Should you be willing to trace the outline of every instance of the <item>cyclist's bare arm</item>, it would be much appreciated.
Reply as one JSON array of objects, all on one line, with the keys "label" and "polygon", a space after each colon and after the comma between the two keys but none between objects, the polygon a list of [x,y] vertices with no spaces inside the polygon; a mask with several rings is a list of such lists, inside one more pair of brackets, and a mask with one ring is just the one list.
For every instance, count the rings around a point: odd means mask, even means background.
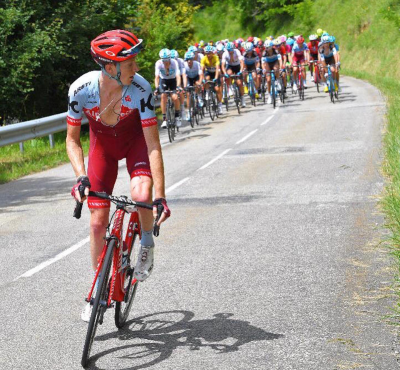
[{"label": "cyclist's bare arm", "polygon": [[82,148],[80,139],[80,135],[81,127],[79,126],[74,126],[68,125],[67,130],[66,145],[67,153],[71,163],[76,176],[77,177],[86,175],[86,172],[84,162],[84,156]]},{"label": "cyclist's bare arm", "polygon": [[160,80],[160,76],[158,74],[155,78],[155,89],[158,90]]}]

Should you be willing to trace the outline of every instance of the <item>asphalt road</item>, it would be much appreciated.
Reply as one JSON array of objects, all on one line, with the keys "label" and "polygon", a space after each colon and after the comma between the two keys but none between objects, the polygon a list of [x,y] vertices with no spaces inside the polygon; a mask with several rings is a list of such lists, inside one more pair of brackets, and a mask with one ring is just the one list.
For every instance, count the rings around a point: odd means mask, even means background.
[{"label": "asphalt road", "polygon": [[[112,310],[108,311],[104,325],[99,328],[92,352],[94,356],[91,369],[226,369],[317,370],[334,369],[398,369],[398,330],[389,322],[395,302],[392,289],[394,271],[390,257],[380,242],[385,235],[377,203],[384,181],[380,173],[385,105],[380,93],[368,83],[343,77],[340,101],[332,105],[326,95],[309,87],[304,102],[293,96],[277,109],[264,105],[245,108],[239,117],[233,109],[215,122],[203,121],[194,129],[184,126],[172,146],[162,131],[162,137],[168,195],[172,216],[162,227],[156,245],[155,268],[150,280],[140,284],[127,327],[122,330],[115,329]],[[69,194],[74,178],[70,164],[0,186],[0,280],[1,304],[0,369],[80,369],[80,361],[87,325],[79,319],[91,278],[88,242],[88,209],[79,221],[72,218],[73,204]],[[122,162],[114,194],[127,194],[129,180]]]}]

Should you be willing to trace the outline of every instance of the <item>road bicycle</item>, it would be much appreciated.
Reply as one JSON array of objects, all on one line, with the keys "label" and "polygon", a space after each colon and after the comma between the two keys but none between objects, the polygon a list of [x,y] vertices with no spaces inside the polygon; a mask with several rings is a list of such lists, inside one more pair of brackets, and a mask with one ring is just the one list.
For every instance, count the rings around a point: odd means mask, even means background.
[{"label": "road bicycle", "polygon": [[239,75],[235,74],[236,75],[230,75],[230,77],[232,80],[232,85],[234,92],[234,101],[237,108],[239,115],[240,113],[240,108],[241,100],[239,87],[237,83],[237,79],[241,79],[243,75]]},{"label": "road bicycle", "polygon": [[304,100],[304,92],[305,90],[304,85],[303,70],[305,74],[305,69],[306,64],[299,64],[298,67],[298,77],[297,88],[300,100]]},{"label": "road bicycle", "polygon": [[254,80],[251,72],[248,73],[248,80],[247,84],[248,94],[250,98],[252,106],[256,106],[256,89]]},{"label": "road bicycle", "polygon": [[167,95],[166,114],[167,128],[169,140],[172,144],[175,138],[175,131],[179,132],[179,128],[176,126],[175,107],[174,102],[172,98],[172,95],[177,93],[177,91],[173,90],[165,90],[161,93]]},{"label": "road bicycle", "polygon": [[191,127],[194,128],[194,126],[195,122],[198,126],[199,122],[199,119],[200,113],[197,95],[195,86],[190,86],[186,87],[186,90],[189,94],[189,108],[188,106]]},{"label": "road bicycle", "polygon": [[325,73],[325,77],[328,88],[328,92],[332,103],[335,103],[335,96],[337,100],[338,98],[338,93],[336,90],[336,81],[334,80],[330,66],[330,65],[326,66],[322,66],[322,68],[327,70],[327,73]]},{"label": "road bicycle", "polygon": [[320,69],[320,63],[316,60],[311,60],[310,63],[311,66],[309,70],[314,72],[310,74],[313,78],[315,85],[319,94],[320,90],[321,78]]},{"label": "road bicycle", "polygon": [[[138,287],[138,281],[134,277],[135,241],[141,237],[141,229],[137,207],[153,210],[153,205],[145,203],[132,201],[125,196],[114,196],[101,192],[90,191],[88,195],[108,200],[116,205],[116,210],[110,219],[104,245],[90,290],[85,300],[93,306],[85,340],[81,363],[85,368],[89,363],[91,349],[98,325],[102,325],[106,310],[115,306],[114,320],[117,327],[122,328],[126,322]],[[163,206],[158,206],[158,216],[154,223],[154,235],[159,236],[159,228],[157,222],[163,210]],[[82,204],[77,201],[73,216],[78,219],[81,217]],[[125,237],[123,231],[125,213],[130,214]]]},{"label": "road bicycle", "polygon": [[222,94],[222,100],[224,105],[225,105],[226,109],[227,113],[229,109],[229,88],[227,83],[226,78],[224,78]]},{"label": "road bicycle", "polygon": [[263,103],[264,104],[265,104],[267,91],[266,78],[265,72],[264,74],[263,72],[261,79],[261,96]]},{"label": "road bicycle", "polygon": [[209,89],[204,89],[204,99],[206,106],[206,110],[208,110],[211,120],[214,121],[215,117],[218,117],[219,115],[217,102],[217,98],[216,94],[215,89],[216,82],[210,80],[205,82],[205,84],[210,84]]}]

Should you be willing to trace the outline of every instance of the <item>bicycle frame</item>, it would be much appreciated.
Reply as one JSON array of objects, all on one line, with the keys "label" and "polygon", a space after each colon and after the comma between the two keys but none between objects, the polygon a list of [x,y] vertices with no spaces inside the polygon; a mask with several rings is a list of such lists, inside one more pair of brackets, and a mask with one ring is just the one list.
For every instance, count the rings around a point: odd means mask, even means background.
[{"label": "bicycle frame", "polygon": [[[126,271],[122,265],[122,259],[125,248],[131,248],[134,236],[138,235],[141,239],[141,231],[138,213],[136,208],[133,208],[131,213],[126,234],[124,242],[122,241],[123,235],[123,223],[125,215],[128,211],[118,208],[114,215],[114,220],[112,230],[109,237],[107,237],[102,251],[91,288],[86,301],[89,302],[93,299],[92,295],[95,288],[96,282],[103,266],[104,258],[107,252],[108,244],[111,239],[116,239],[118,243],[116,248],[114,249],[113,262],[113,270],[111,275],[110,288],[110,292],[107,303],[107,308],[111,307],[113,301],[123,302],[125,296],[124,285]],[[133,279],[130,283],[133,285],[137,283],[137,279]]]}]

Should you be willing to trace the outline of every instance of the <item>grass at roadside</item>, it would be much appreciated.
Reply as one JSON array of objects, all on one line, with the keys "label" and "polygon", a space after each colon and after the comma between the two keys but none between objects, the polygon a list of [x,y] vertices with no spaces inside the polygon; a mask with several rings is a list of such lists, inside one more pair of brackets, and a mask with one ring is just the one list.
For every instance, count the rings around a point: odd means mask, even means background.
[{"label": "grass at roadside", "polygon": [[[24,143],[24,153],[21,153],[18,144],[11,145],[0,148],[0,184],[8,182],[29,174],[46,170],[57,166],[69,162],[65,144],[66,132],[54,134],[55,138],[55,146],[53,150],[50,146],[48,137],[46,137],[30,140]],[[81,137],[82,146],[86,155],[88,151],[89,137],[88,132],[82,132]]]}]

